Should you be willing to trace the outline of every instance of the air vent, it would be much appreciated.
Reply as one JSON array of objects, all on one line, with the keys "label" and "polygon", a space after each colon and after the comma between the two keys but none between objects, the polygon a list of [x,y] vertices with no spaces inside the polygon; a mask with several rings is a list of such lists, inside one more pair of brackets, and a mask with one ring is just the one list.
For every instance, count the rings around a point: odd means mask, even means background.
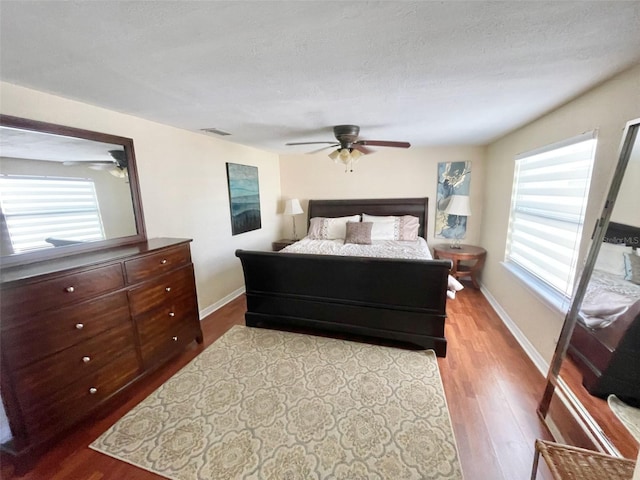
[{"label": "air vent", "polygon": [[204,128],[206,129],[201,129],[202,132],[209,133],[221,136],[227,136],[232,135],[229,133],[216,128]]}]

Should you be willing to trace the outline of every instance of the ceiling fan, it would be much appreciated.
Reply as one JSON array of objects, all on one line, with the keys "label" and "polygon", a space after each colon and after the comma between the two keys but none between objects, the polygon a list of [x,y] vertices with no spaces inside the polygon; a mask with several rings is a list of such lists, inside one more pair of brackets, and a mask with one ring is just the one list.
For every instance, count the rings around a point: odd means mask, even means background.
[{"label": "ceiling fan", "polygon": [[128,175],[127,167],[128,165],[126,156],[124,150],[115,149],[117,150],[109,150],[108,152],[114,160],[99,160],[91,161],[93,160],[81,161],[67,161],[63,162],[64,166],[84,165],[93,170],[107,170],[114,176],[120,178],[126,178]]},{"label": "ceiling fan", "polygon": [[286,143],[287,146],[299,145],[328,144],[327,146],[310,153],[315,153],[328,148],[339,147],[328,156],[336,162],[340,161],[346,165],[346,171],[353,171],[353,165],[361,155],[366,154],[375,153],[367,146],[380,146],[385,147],[408,148],[411,146],[409,142],[374,140],[358,140],[358,136],[360,131],[360,127],[356,125],[338,125],[333,127],[334,134],[337,141],[303,142],[294,142]]}]

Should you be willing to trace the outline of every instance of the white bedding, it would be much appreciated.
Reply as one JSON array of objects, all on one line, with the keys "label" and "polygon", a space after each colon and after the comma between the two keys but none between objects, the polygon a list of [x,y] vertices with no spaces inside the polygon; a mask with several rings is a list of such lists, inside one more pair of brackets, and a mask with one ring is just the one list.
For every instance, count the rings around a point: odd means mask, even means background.
[{"label": "white bedding", "polygon": [[603,328],[623,317],[634,317],[640,313],[640,285],[624,280],[621,276],[595,269],[592,275],[581,308],[581,318],[589,328]]},{"label": "white bedding", "polygon": [[[420,237],[415,241],[374,240],[371,245],[362,245],[349,243],[345,244],[343,239],[329,240],[317,240],[306,237],[280,251],[284,253],[296,253],[374,257],[408,259],[433,259],[432,255],[424,238]],[[456,292],[464,288],[462,284],[453,277],[449,276],[447,296],[453,299]]]}]

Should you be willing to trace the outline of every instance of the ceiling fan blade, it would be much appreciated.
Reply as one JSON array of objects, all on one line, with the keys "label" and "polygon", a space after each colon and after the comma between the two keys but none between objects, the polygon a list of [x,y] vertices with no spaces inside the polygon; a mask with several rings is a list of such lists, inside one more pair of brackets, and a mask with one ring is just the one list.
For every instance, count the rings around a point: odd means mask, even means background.
[{"label": "ceiling fan blade", "polygon": [[90,163],[88,167],[92,170],[107,170],[116,169],[119,167],[113,162],[109,163]]},{"label": "ceiling fan blade", "polygon": [[310,154],[313,154],[318,153],[325,150],[339,146],[339,144],[335,143],[336,144],[329,145],[309,152],[306,153]]},{"label": "ceiling fan blade", "polygon": [[318,142],[292,142],[284,144],[287,146],[303,145],[322,144],[333,144],[336,142],[334,141],[322,141]]},{"label": "ceiling fan blade", "polygon": [[374,151],[357,142],[357,143],[352,144],[352,148],[353,148],[359,151],[363,154],[369,154],[374,152]]},{"label": "ceiling fan blade", "polygon": [[412,145],[408,142],[388,141],[374,140],[360,140],[355,143],[360,145],[373,146],[394,147],[401,148],[408,148]]},{"label": "ceiling fan blade", "polygon": [[61,163],[65,166],[75,166],[79,165],[83,166],[100,165],[115,165],[116,163],[115,161],[111,161],[107,160],[106,161],[96,160],[79,160],[77,161],[65,161]]}]

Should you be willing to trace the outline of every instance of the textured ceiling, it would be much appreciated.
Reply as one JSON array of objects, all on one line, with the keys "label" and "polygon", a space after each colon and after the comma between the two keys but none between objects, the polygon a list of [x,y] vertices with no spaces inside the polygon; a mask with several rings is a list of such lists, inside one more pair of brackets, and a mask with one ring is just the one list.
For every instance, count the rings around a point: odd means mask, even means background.
[{"label": "textured ceiling", "polygon": [[414,145],[485,144],[552,109],[602,81],[640,61],[640,1],[568,2],[485,2],[243,1],[155,1],[33,2],[1,0],[0,5],[0,72],[2,80],[189,130],[214,127],[231,133],[227,140],[279,152],[309,152],[310,147],[284,147],[285,142],[332,140],[332,125],[353,123],[361,126],[361,139],[406,140]]}]

